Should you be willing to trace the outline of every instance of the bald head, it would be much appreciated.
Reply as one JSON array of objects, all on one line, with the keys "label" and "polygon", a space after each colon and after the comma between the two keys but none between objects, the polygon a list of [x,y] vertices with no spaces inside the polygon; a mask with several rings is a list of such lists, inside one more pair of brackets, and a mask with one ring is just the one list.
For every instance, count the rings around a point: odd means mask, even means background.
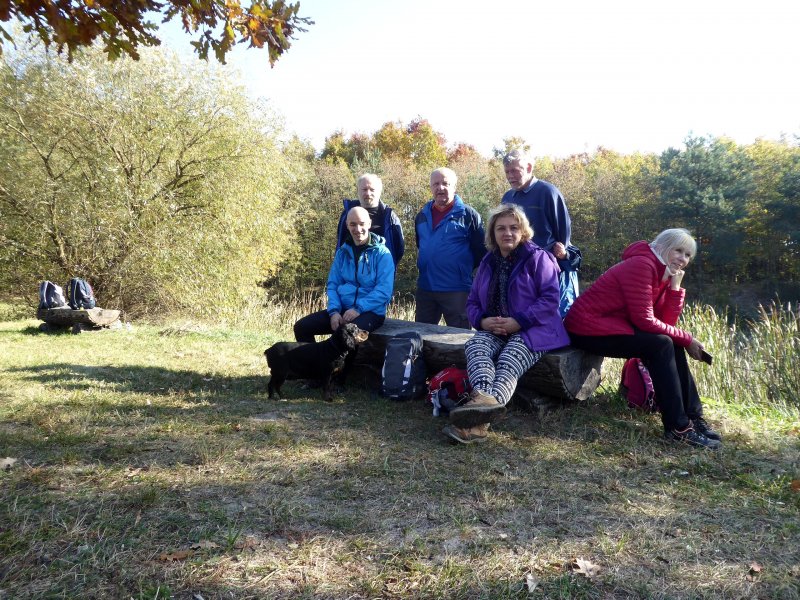
[{"label": "bald head", "polygon": [[348,211],[346,219],[347,228],[351,235],[355,245],[360,246],[369,242],[369,230],[371,226],[371,221],[368,212],[364,208],[357,206]]}]

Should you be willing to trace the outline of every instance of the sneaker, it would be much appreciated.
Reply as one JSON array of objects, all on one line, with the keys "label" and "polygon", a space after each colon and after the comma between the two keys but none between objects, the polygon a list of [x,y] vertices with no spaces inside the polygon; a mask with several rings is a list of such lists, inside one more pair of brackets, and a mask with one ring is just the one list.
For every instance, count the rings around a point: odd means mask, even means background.
[{"label": "sneaker", "polygon": [[719,440],[712,439],[695,430],[691,424],[682,431],[676,430],[669,430],[665,432],[665,438],[669,440],[683,443],[700,448],[712,449],[717,449],[722,445]]},{"label": "sneaker", "polygon": [[478,443],[486,441],[488,438],[489,423],[470,428],[462,429],[450,424],[446,425],[442,431],[445,435],[458,442],[464,444]]},{"label": "sneaker", "polygon": [[719,433],[712,429],[706,421],[701,417],[692,420],[693,426],[696,432],[697,432],[712,440],[716,440],[720,441],[721,437]]},{"label": "sneaker", "polygon": [[473,390],[470,399],[463,405],[457,407],[450,411],[450,420],[452,424],[459,428],[469,428],[486,423],[491,423],[497,421],[505,415],[506,411],[505,405],[500,404],[495,397],[478,390]]}]

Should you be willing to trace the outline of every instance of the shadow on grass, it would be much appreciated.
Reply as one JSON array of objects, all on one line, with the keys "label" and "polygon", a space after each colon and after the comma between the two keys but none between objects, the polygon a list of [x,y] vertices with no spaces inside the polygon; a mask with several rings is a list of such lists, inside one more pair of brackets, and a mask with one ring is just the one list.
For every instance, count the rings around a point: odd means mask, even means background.
[{"label": "shadow on grass", "polygon": [[[538,597],[776,597],[786,580],[759,590],[743,582],[747,561],[759,561],[768,573],[787,572],[797,560],[798,502],[788,488],[770,484],[795,462],[731,440],[720,454],[671,447],[660,440],[658,417],[631,414],[598,402],[571,406],[539,418],[514,410],[483,446],[454,446],[439,433],[446,420],[432,418],[427,404],[374,401],[363,390],[350,388],[331,405],[318,400],[317,391],[282,402],[266,401],[263,377],[206,377],[195,371],[147,367],[87,367],[64,362],[16,370],[24,377],[53,387],[87,391],[101,383],[113,390],[153,396],[153,406],[140,399],[94,403],[89,393],[67,409],[90,411],[85,421],[48,424],[44,414],[22,441],[5,434],[8,451],[42,456],[43,462],[5,474],[0,499],[0,522],[9,524],[9,538],[0,537],[0,590],[35,597],[29,582],[43,576],[55,590],[72,597],[102,597],[102,589],[134,590],[141,578],[166,583],[176,595],[198,592],[207,597],[296,597],[528,598],[520,584],[529,569],[543,569]],[[589,557],[605,571],[592,583],[562,567],[577,556]],[[218,545],[183,560],[157,560],[157,555],[185,549],[205,539]],[[715,590],[707,574],[724,567],[724,591]],[[236,549],[237,539],[253,539],[251,548]],[[69,574],[77,568],[89,575],[78,580]],[[32,534],[29,528],[44,519],[48,521]],[[175,405],[167,403],[179,391],[184,393]],[[87,561],[97,545],[96,565]]]},{"label": "shadow on grass", "polygon": [[111,385],[114,390],[120,392],[131,392],[156,396],[171,395],[176,392],[199,393],[223,395],[238,394],[251,395],[265,392],[268,380],[267,376],[227,376],[213,375],[193,370],[182,370],[148,366],[89,366],[64,362],[43,365],[12,368],[7,372],[20,374],[24,380],[35,381],[47,385],[56,385],[60,388],[78,391],[88,390],[100,383]]}]

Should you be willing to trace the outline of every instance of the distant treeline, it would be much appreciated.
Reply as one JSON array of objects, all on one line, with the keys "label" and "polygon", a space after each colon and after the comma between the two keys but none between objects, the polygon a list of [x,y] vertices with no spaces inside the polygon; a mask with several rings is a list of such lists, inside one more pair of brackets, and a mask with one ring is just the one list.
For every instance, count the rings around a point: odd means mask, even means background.
[{"label": "distant treeline", "polygon": [[[406,124],[389,122],[370,135],[331,133],[321,153],[301,140],[285,137],[278,120],[214,65],[184,64],[162,51],[144,52],[140,62],[124,59],[109,63],[98,50],[78,54],[72,64],[36,49],[21,49],[3,56],[0,79],[0,285],[11,297],[33,299],[38,279],[62,281],[75,274],[91,280],[103,305],[122,307],[135,314],[166,310],[229,311],[268,288],[276,294],[323,286],[335,246],[335,230],[343,199],[356,197],[356,178],[365,171],[379,174],[384,182],[383,200],[397,211],[406,233],[407,251],[398,271],[398,293],[414,290],[416,270],[413,217],[429,197],[428,180],[431,169],[449,165],[460,176],[456,192],[485,216],[507,188],[499,156],[526,141],[506,138],[489,158],[464,143],[452,148],[427,120],[418,119]],[[623,155],[603,148],[563,158],[538,157],[535,174],[556,184],[566,196],[573,222],[573,242],[584,250],[583,282],[590,282],[616,261],[629,242],[649,238],[665,227],[688,227],[699,241],[699,254],[684,280],[692,293],[711,303],[726,303],[729,291],[756,290],[760,299],[778,292],[783,300],[800,299],[800,145],[797,138],[759,141],[743,146],[724,138],[689,136],[683,147],[656,154]]]}]

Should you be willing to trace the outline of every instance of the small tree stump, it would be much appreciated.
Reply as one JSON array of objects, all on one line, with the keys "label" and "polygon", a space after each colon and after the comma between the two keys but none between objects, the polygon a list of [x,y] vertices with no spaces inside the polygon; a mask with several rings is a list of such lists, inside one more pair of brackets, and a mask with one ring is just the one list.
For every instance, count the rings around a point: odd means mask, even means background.
[{"label": "small tree stump", "polygon": [[[569,401],[583,401],[591,396],[599,384],[602,358],[568,346],[549,352],[520,379],[513,401],[525,408],[532,409],[544,409]],[[423,352],[427,373],[430,376],[451,365],[466,369],[464,343],[476,333],[470,330],[391,319],[386,319],[382,327],[371,333],[367,341],[360,345],[355,364],[357,374],[363,378],[364,383],[373,387],[379,386],[387,340],[402,332],[416,331],[423,337]]]}]

